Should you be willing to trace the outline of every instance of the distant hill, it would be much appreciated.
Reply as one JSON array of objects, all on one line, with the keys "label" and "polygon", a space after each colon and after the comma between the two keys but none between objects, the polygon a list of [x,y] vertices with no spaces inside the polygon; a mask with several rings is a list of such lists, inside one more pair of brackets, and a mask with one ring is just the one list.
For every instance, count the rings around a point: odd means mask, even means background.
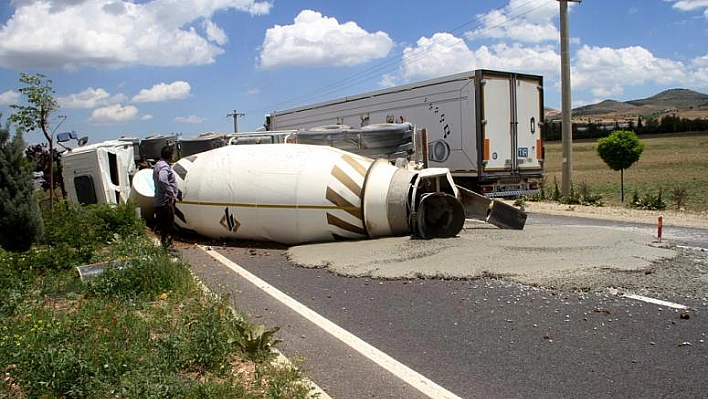
[{"label": "distant hill", "polygon": [[579,107],[572,110],[572,115],[575,119],[590,116],[598,118],[622,118],[642,116],[647,117],[675,113],[679,114],[683,117],[691,118],[708,117],[708,95],[687,89],[669,89],[647,98],[622,102],[611,100],[605,100],[596,104]]},{"label": "distant hill", "polygon": [[648,98],[639,100],[628,101],[627,104],[638,106],[646,106],[662,108],[674,108],[683,110],[684,109],[707,107],[708,105],[708,95],[690,90],[684,89],[670,89]]},{"label": "distant hill", "polygon": [[620,113],[635,112],[638,106],[627,102],[620,102],[613,100],[605,100],[597,104],[579,107],[572,110],[572,116],[607,114],[612,113]]}]

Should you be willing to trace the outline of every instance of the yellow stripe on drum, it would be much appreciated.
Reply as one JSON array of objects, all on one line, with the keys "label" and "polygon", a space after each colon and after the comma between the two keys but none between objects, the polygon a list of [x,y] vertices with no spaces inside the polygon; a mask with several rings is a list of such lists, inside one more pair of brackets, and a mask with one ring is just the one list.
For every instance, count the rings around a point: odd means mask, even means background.
[{"label": "yellow stripe on drum", "polygon": [[331,173],[334,178],[338,181],[342,183],[349,191],[361,199],[362,186],[358,183],[338,166],[339,165],[334,165]]},{"label": "yellow stripe on drum", "polygon": [[359,162],[358,163],[357,158],[361,159],[366,161],[370,164],[372,160],[365,158],[360,158],[358,157],[356,158],[350,155],[342,155],[342,159],[356,171],[362,178],[366,175],[368,167],[363,165]]},{"label": "yellow stripe on drum", "polygon": [[340,209],[357,219],[348,221],[343,218],[327,211],[327,222],[329,226],[366,236],[361,205],[362,205],[363,186],[368,166],[373,162],[369,159],[347,154],[343,154],[338,162],[333,165],[330,174],[340,185],[334,182],[330,183],[326,190],[326,200],[332,203]]},{"label": "yellow stripe on drum", "polygon": [[208,206],[225,207],[257,208],[287,209],[291,209],[295,210],[300,209],[327,210],[341,210],[353,214],[360,210],[360,208],[355,206],[340,206],[332,205],[334,206],[320,205],[297,205],[275,204],[264,204],[242,203],[218,202],[192,201],[179,201],[175,204],[178,208],[181,205]]},{"label": "yellow stripe on drum", "polygon": [[328,201],[332,202],[334,204],[340,209],[344,210],[349,213],[353,216],[360,220],[362,219],[362,215],[361,208],[354,205],[340,195],[330,187],[327,187],[326,197]]},{"label": "yellow stripe on drum", "polygon": [[329,225],[334,226],[346,231],[360,235],[363,237],[367,237],[366,231],[362,227],[354,225],[343,220],[328,212],[327,213],[327,220]]}]

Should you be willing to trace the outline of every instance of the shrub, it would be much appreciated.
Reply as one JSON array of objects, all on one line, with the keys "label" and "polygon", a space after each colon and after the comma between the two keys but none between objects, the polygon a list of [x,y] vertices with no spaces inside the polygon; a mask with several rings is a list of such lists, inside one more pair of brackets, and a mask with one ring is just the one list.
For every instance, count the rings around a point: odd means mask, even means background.
[{"label": "shrub", "polygon": [[45,224],[45,233],[40,243],[45,245],[32,253],[25,263],[25,267],[36,267],[40,265],[45,269],[53,270],[68,269],[72,267],[93,262],[101,259],[100,249],[106,244],[124,237],[145,237],[144,222],[138,217],[133,205],[120,205],[116,206],[104,205],[78,206],[61,201],[54,206],[54,210],[48,214]]},{"label": "shrub", "polygon": [[181,368],[199,372],[205,370],[219,370],[219,366],[227,363],[232,353],[238,350],[238,343],[242,340],[238,327],[244,322],[235,316],[226,303],[222,301],[209,301],[199,298],[185,302],[182,312],[182,319],[180,324],[182,328],[178,344],[180,363]]},{"label": "shrub", "polygon": [[97,277],[89,280],[87,290],[90,295],[113,299],[120,301],[153,300],[162,295],[169,295],[181,297],[195,289],[196,285],[187,265],[181,262],[176,262],[161,248],[152,244],[147,237],[134,237],[126,239],[120,239],[113,242],[111,250],[107,257],[115,260]]},{"label": "shrub", "polygon": [[571,184],[569,196],[560,196],[558,202],[570,205],[602,206],[602,196],[597,194],[592,194],[589,185],[583,182],[579,184],[579,190],[576,190],[575,184]]},{"label": "shrub", "polygon": [[548,184],[547,179],[544,175],[538,182],[539,187],[538,192],[532,195],[524,196],[523,200],[534,201],[545,201],[548,197],[547,188]]},{"label": "shrub", "polygon": [[663,190],[659,189],[657,196],[650,192],[645,193],[640,199],[639,193],[635,191],[633,195],[632,201],[628,205],[629,207],[638,209],[647,210],[662,210],[666,209],[666,204],[662,197],[662,191]]},{"label": "shrub", "polygon": [[601,195],[592,193],[589,185],[585,182],[581,182],[579,185],[581,204],[586,205],[602,206],[603,204]]},{"label": "shrub", "polygon": [[673,188],[671,195],[671,200],[675,206],[677,210],[683,209],[688,201],[689,195],[687,188],[676,184]]},{"label": "shrub", "polygon": [[556,178],[554,176],[554,188],[551,200],[559,202],[561,199],[562,195]]},{"label": "shrub", "polygon": [[137,214],[134,206],[130,204],[112,205],[101,204],[97,205],[82,206],[69,203],[65,201],[60,201],[48,218],[43,243],[51,245],[59,243],[65,243],[76,246],[94,241],[97,246],[111,241],[116,235],[125,236],[144,235],[144,224]]},{"label": "shrub", "polygon": [[135,206],[131,204],[123,204],[118,206],[92,205],[89,208],[93,217],[92,223],[96,229],[95,233],[98,239],[108,243],[116,235],[123,237],[138,236],[144,236],[144,222],[137,214]]},{"label": "shrub", "polygon": [[546,199],[548,195],[547,191],[548,183],[546,176],[543,176],[539,181],[539,193],[535,195],[538,197],[534,200],[537,200],[542,201]]}]

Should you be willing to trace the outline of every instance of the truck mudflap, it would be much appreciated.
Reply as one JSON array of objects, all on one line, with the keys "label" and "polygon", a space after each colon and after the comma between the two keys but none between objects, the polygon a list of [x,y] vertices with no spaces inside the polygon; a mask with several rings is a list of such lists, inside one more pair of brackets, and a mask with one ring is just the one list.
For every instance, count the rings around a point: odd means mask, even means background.
[{"label": "truck mudflap", "polygon": [[527,217],[526,212],[500,201],[492,201],[492,205],[488,216],[487,217],[487,222],[504,229],[512,229],[521,230],[524,228]]},{"label": "truck mudflap", "polygon": [[472,219],[481,220],[503,229],[512,229],[523,230],[528,215],[523,211],[505,203],[488,198],[463,187],[457,185],[460,197],[459,199],[464,209],[465,214],[465,218]]}]

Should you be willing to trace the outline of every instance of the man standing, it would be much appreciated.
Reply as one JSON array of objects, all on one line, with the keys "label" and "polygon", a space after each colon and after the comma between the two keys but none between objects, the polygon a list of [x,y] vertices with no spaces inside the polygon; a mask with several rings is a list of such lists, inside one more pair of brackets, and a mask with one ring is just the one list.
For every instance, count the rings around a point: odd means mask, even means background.
[{"label": "man standing", "polygon": [[162,246],[167,249],[172,249],[172,236],[174,228],[175,202],[178,191],[174,174],[171,164],[173,156],[173,146],[167,145],[161,149],[161,154],[160,159],[155,165],[153,169],[153,178],[155,189],[154,203],[155,207],[157,226],[160,232]]}]

